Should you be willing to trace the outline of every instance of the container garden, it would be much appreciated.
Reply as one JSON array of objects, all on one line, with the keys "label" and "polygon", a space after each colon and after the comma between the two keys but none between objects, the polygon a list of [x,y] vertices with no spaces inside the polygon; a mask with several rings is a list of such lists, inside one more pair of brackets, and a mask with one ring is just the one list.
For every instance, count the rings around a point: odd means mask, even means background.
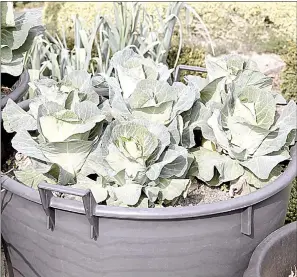
[{"label": "container garden", "polygon": [[[253,251],[263,239],[283,225],[290,194],[290,184],[296,174],[296,145],[292,150],[293,159],[280,177],[264,188],[249,195],[219,203],[209,204],[193,207],[154,209],[125,208],[94,205],[90,191],[75,190],[70,188],[43,184],[39,184],[39,192],[5,176],[1,178],[2,194],[2,235],[9,254],[8,260],[15,276],[40,276],[44,277],[61,276],[113,276],[130,277],[147,276],[166,277],[170,276],[197,277],[238,277],[243,275]],[[74,194],[84,198],[84,204],[77,201],[57,198],[52,196],[52,191]]]},{"label": "container garden", "polygon": [[[291,183],[295,176],[297,163],[295,137],[287,135],[296,127],[292,124],[291,111],[297,107],[292,101],[280,111],[270,111],[271,106],[261,106],[259,100],[254,101],[265,110],[268,118],[280,124],[287,118],[282,152],[271,154],[272,150],[257,156],[267,160],[276,158],[278,162],[271,169],[257,167],[257,173],[248,172],[241,164],[253,168],[242,160],[252,161],[250,152],[248,159],[240,151],[240,162],[215,148],[209,139],[196,149],[195,128],[201,123],[195,121],[204,106],[205,96],[203,89],[207,87],[207,96],[211,95],[209,83],[216,93],[217,89],[210,80],[188,76],[188,86],[177,82],[171,86],[166,82],[171,73],[168,68],[158,67],[129,50],[125,53],[117,52],[113,57],[114,65],[119,81],[115,78],[105,78],[110,86],[110,98],[101,104],[98,95],[91,89],[82,72],[74,72],[67,77],[66,83],[58,83],[52,80],[39,82],[39,95],[30,106],[30,112],[24,112],[10,100],[3,113],[6,129],[16,133],[11,143],[27,162],[14,171],[17,179],[1,176],[2,196],[2,234],[10,269],[17,276],[81,276],[136,277],[140,276],[173,277],[242,277],[254,250],[263,239],[284,224],[291,188]],[[238,179],[249,178],[245,185],[261,184],[262,188],[236,198],[210,204],[182,207],[174,207],[173,201],[186,194],[194,176],[212,185],[221,185],[215,182],[232,182],[232,186],[238,185]],[[252,82],[248,75],[252,74],[257,85],[261,84],[262,93],[272,104],[281,101],[276,95],[271,96],[266,90],[270,80],[249,68],[237,71],[235,66],[252,65],[237,57],[236,63],[231,62],[231,69],[210,74],[217,83],[225,82],[224,88],[233,81],[234,88],[246,81]],[[191,129],[187,140],[180,137],[174,126],[169,126],[179,115]],[[283,173],[272,171],[272,178],[257,179],[256,174],[263,175],[262,169],[269,173],[275,167],[283,169],[278,163],[290,159]],[[153,97],[146,102],[154,108],[149,110],[149,117],[157,121],[145,119],[147,106],[141,106],[138,96]],[[171,109],[169,113],[158,112],[157,106],[160,95],[163,102],[171,102],[164,107]],[[125,64],[128,58],[140,61],[131,77],[131,63]],[[217,168],[217,177],[213,176],[209,162],[215,163],[217,159],[221,161]],[[196,151],[203,151],[216,157],[200,161],[201,155]],[[267,134],[272,132],[266,118],[261,129]],[[239,101],[236,94],[231,90],[226,101],[233,97]],[[60,105],[44,101],[48,96]],[[92,145],[91,149],[84,150],[81,145]],[[158,80],[147,79],[148,72]],[[159,95],[149,93],[157,87]],[[254,95],[254,91],[250,91],[246,99]],[[225,171],[232,162],[232,171]],[[141,116],[141,120],[133,118],[134,114]],[[125,113],[126,120],[117,119]],[[67,122],[66,129],[58,127]],[[23,109],[28,110],[28,106],[21,104]],[[203,136],[205,125],[200,127]],[[139,158],[139,146],[143,151]],[[134,77],[139,73],[139,81]],[[187,116],[196,113],[196,117]],[[279,145],[272,144],[273,149]],[[211,175],[204,179],[205,174]],[[212,103],[215,108],[218,103]]]},{"label": "container garden", "polygon": [[[292,159],[284,173],[274,181],[262,189],[245,196],[222,202],[191,207],[152,209],[109,207],[95,204],[90,190],[83,190],[45,184],[39,184],[39,192],[5,176],[1,177],[2,217],[2,228],[3,244],[8,250],[7,255],[8,265],[15,276],[40,276],[44,277],[61,276],[80,276],[84,274],[90,276],[117,276],[126,277],[148,276],[165,277],[172,276],[195,277],[235,277],[242,276],[248,265],[249,260],[255,248],[263,239],[283,225],[290,194],[290,185],[297,172],[296,145],[291,149]],[[76,195],[84,199],[83,203],[77,201],[53,197],[52,191]]]},{"label": "container garden", "polygon": [[249,266],[244,275],[244,277],[289,277],[292,271],[296,268],[297,260],[297,238],[296,234],[297,226],[297,222],[293,222],[284,226],[274,232],[264,239],[255,250],[250,261]]}]

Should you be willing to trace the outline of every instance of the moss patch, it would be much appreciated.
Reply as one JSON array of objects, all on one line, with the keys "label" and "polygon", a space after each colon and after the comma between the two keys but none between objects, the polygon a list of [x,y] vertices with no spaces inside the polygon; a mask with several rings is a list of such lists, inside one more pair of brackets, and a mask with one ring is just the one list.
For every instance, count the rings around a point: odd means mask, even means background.
[{"label": "moss patch", "polygon": [[25,9],[39,8],[44,6],[44,2],[37,2],[23,1],[19,1],[17,2],[13,2],[14,6],[14,9],[15,7],[16,11],[19,11]]},{"label": "moss patch", "polygon": [[281,89],[282,93],[286,98],[288,100],[293,99],[291,100],[297,101],[297,49],[296,42],[292,41],[290,41],[287,45],[287,52],[284,56],[283,54],[283,58],[286,64],[285,70],[282,72],[281,77]]},{"label": "moss patch", "polygon": [[290,197],[290,200],[286,217],[286,223],[290,223],[296,221],[297,219],[297,179],[296,177],[293,183],[292,189]]},{"label": "moss patch", "polygon": [[[186,46],[182,48],[179,59],[177,65],[189,65],[196,66],[205,67],[205,58],[206,52],[203,48],[195,47],[194,48],[188,47],[187,48]],[[170,48],[169,54],[167,59],[168,67],[173,68],[176,60],[178,49],[177,45]],[[190,71],[186,71],[186,70],[181,72],[180,77],[180,81],[183,81],[183,77],[187,75],[196,75],[200,76],[205,77],[205,73],[201,73]]]}]

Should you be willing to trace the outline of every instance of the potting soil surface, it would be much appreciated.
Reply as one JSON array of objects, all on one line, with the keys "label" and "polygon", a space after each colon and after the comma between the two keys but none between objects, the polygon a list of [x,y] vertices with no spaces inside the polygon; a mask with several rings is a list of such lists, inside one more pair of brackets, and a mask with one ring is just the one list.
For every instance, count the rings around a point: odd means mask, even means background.
[{"label": "potting soil surface", "polygon": [[12,91],[12,89],[8,87],[2,86],[1,87],[1,97],[3,97],[10,94]]},{"label": "potting soil surface", "polygon": [[182,198],[177,202],[176,207],[185,206],[193,206],[201,204],[207,204],[226,200],[231,199],[231,198],[227,190],[223,190],[219,187],[210,187],[200,182],[197,182],[195,180],[189,190],[188,194],[186,198]]}]

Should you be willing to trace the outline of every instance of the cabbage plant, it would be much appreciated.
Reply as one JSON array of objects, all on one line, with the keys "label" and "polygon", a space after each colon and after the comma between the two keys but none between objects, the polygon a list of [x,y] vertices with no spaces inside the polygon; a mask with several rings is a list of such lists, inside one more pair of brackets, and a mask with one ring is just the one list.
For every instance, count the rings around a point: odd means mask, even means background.
[{"label": "cabbage plant", "polygon": [[236,78],[236,84],[238,87],[242,87],[254,85],[262,89],[267,90],[272,93],[279,103],[283,104],[287,103],[280,94],[272,91],[272,79],[259,71],[257,64],[253,61],[234,54],[230,54],[218,58],[209,56],[206,57],[205,61],[207,72],[207,78],[202,78],[198,76],[186,76],[185,78],[189,85],[199,93],[201,103],[211,106],[222,106],[227,95],[226,86],[230,86]]},{"label": "cabbage plant", "polygon": [[242,88],[254,86],[259,88],[261,91],[265,91],[274,97],[276,104],[286,104],[286,100],[281,95],[281,94],[272,90],[272,79],[260,72],[256,64],[252,61],[237,55],[231,54],[233,55],[226,55],[218,58],[206,57],[206,68],[208,73],[207,78],[202,78],[198,76],[186,76],[185,79],[189,87],[196,92],[196,100],[191,108],[182,114],[184,125],[182,137],[182,143],[185,147],[190,148],[195,146],[194,130],[202,130],[203,134],[203,139],[210,140],[214,140],[214,136],[213,132],[207,123],[207,121],[215,109],[221,110],[227,98],[230,87],[235,86],[234,90],[238,92]]},{"label": "cabbage plant", "polygon": [[23,63],[24,55],[30,48],[33,42],[35,36],[43,32],[43,28],[41,25],[41,14],[34,11],[26,12],[20,15],[15,18],[13,7],[13,2],[1,2],[1,73],[7,73],[14,76],[18,76],[22,73],[23,69]]},{"label": "cabbage plant", "polygon": [[179,144],[181,137],[181,133],[183,126],[183,121],[180,114],[190,109],[196,98],[196,93],[191,87],[178,82],[171,84],[168,81],[171,71],[164,65],[160,64],[157,66],[150,60],[141,56],[129,48],[116,54],[111,61],[115,68],[117,73],[117,78],[104,76],[109,86],[109,101],[111,109],[111,113],[115,118],[124,120],[136,118],[140,118],[156,122],[164,125],[169,128],[173,142]]},{"label": "cabbage plant", "polygon": [[[83,187],[89,183],[92,187],[94,195],[98,202],[105,201],[110,205],[133,206],[137,205],[146,206],[156,203],[157,205],[169,203],[175,199],[186,193],[187,189],[191,182],[186,176],[191,160],[186,149],[170,142],[170,134],[164,125],[141,119],[134,119],[127,121],[113,121],[106,129],[99,144],[89,156],[81,172],[83,181],[76,184],[75,187]],[[83,178],[91,174],[98,174],[97,187],[90,178]],[[105,193],[101,194],[104,189]]]},{"label": "cabbage plant", "polygon": [[[96,105],[105,105],[100,97],[94,90],[92,85],[91,74],[80,70],[74,70],[61,81],[59,82],[52,79],[45,78],[29,83],[29,84],[33,91],[34,95],[29,105],[30,108],[27,114],[32,116],[36,121],[38,114],[39,105],[46,104],[49,102],[54,102],[67,109],[73,109],[78,102],[89,101]],[[31,120],[28,120],[28,116],[24,116],[24,113],[16,112],[10,107],[3,111],[3,119],[5,128],[9,131],[13,132],[30,124]]]},{"label": "cabbage plant", "polygon": [[74,183],[77,175],[89,154],[98,141],[103,131],[105,115],[99,107],[99,96],[88,90],[86,79],[80,79],[76,78],[71,81],[73,76],[70,76],[61,83],[57,83],[52,80],[43,80],[35,83],[37,90],[37,96],[30,105],[30,110],[27,112],[23,110],[15,103],[9,99],[2,113],[4,129],[8,132],[17,132],[12,141],[12,145],[17,152],[30,159],[30,162],[25,162],[26,166],[19,162],[19,171],[15,171],[16,177],[25,184],[35,187],[43,178],[48,181],[53,182],[57,182],[63,185]]},{"label": "cabbage plant", "polygon": [[[217,101],[211,97],[204,103],[194,104],[193,108],[186,116],[194,127],[201,130],[204,141],[203,145],[198,149],[193,150],[196,162],[196,176],[210,185],[218,185],[231,181],[231,190],[245,193],[261,187],[279,176],[282,171],[281,162],[290,159],[289,149],[295,142],[297,123],[297,111],[295,102],[291,101],[285,105],[279,105],[286,102],[281,96],[272,91],[271,84],[265,76],[254,68],[231,67],[229,73],[230,78],[222,77],[223,72],[216,72],[217,68],[213,67],[210,73],[211,78],[217,78],[210,82],[219,81],[212,88],[208,85],[200,90],[201,98],[207,86],[208,94],[213,96],[220,88],[219,94],[224,96]],[[220,87],[220,83],[226,78],[224,86]],[[227,64],[230,62],[227,56]],[[234,56],[230,59],[234,62]]]}]

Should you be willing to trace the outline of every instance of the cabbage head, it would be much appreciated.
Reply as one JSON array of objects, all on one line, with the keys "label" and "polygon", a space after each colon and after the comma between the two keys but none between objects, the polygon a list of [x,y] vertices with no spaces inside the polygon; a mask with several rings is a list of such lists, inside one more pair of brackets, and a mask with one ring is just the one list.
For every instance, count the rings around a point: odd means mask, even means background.
[{"label": "cabbage head", "polygon": [[[105,200],[98,196],[97,200],[106,201],[108,205],[135,206],[146,206],[154,204],[160,205],[169,202],[185,194],[190,183],[190,179],[186,178],[187,171],[192,160],[188,156],[187,149],[170,143],[170,134],[165,126],[145,120],[138,120],[134,119],[126,122],[115,120],[107,127],[101,140],[97,147],[89,156],[81,172],[85,176],[96,173],[100,179],[100,190],[105,189]],[[86,182],[78,183],[76,187],[84,186]]]},{"label": "cabbage head", "polygon": [[181,114],[191,108],[196,98],[195,91],[191,89],[191,87],[179,82],[176,82],[171,85],[167,81],[145,79],[138,82],[134,90],[127,99],[123,98],[122,88],[116,78],[110,77],[107,80],[110,89],[109,96],[110,114],[115,118],[119,120],[130,120],[140,118],[161,124],[167,127],[171,134],[172,143],[179,144],[181,140],[181,136],[183,128],[183,121]]}]

